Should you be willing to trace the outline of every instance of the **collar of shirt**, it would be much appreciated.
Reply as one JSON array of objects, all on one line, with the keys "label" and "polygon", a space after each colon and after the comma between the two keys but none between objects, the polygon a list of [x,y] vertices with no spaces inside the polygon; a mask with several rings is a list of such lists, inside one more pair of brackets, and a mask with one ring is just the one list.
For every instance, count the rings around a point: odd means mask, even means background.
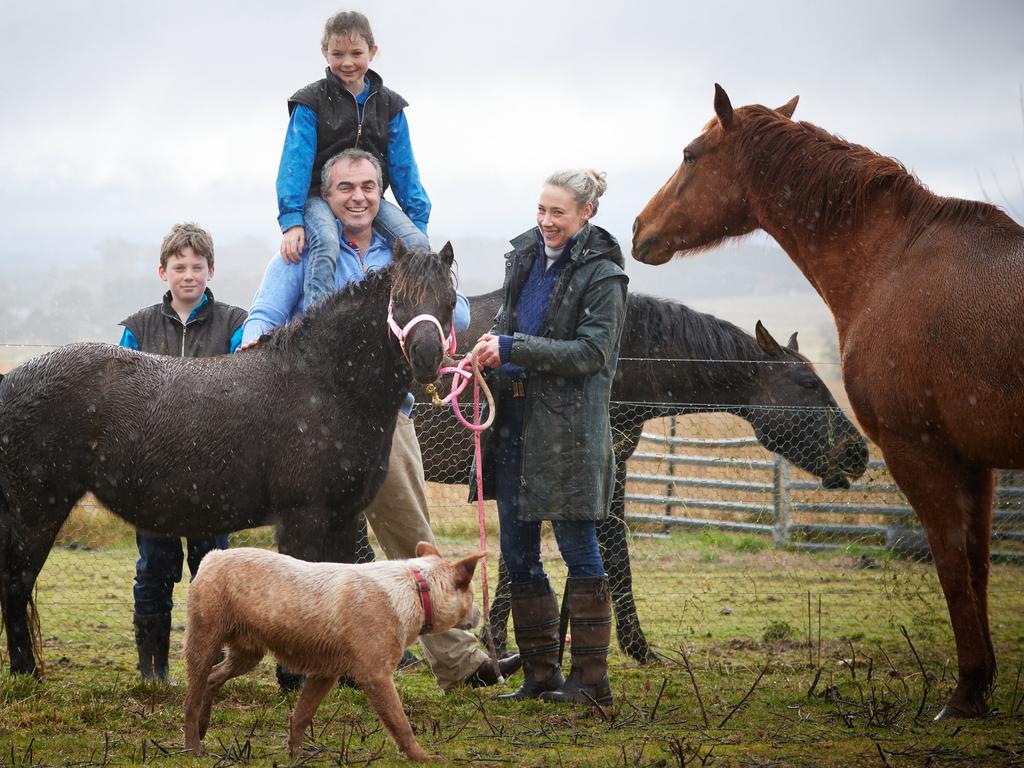
[{"label": "collar of shirt", "polygon": [[392,253],[383,237],[374,230],[370,248],[362,254],[341,235],[340,240],[340,249],[336,274],[336,282],[339,289],[354,281],[361,281],[368,272],[386,267],[391,261]]}]

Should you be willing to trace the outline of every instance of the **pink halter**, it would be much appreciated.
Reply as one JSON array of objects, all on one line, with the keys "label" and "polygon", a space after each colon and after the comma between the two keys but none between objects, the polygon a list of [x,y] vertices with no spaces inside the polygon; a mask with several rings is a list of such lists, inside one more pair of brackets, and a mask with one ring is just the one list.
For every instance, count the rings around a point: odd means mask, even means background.
[{"label": "pink halter", "polygon": [[432,315],[424,313],[414,317],[403,328],[398,325],[393,316],[393,299],[389,304],[387,321],[391,332],[399,341],[404,356],[409,359],[406,347],[406,338],[414,326],[422,322],[431,322],[437,328],[442,346],[449,357],[455,354],[457,346],[455,331],[453,321],[449,337],[446,340],[443,328],[437,318]]}]

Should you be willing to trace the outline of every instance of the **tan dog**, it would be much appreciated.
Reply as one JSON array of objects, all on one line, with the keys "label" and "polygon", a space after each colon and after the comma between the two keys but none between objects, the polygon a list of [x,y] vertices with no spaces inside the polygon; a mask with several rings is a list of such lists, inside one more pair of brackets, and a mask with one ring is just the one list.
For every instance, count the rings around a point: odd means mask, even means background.
[{"label": "tan dog", "polygon": [[[433,545],[421,541],[416,548],[417,558],[355,565],[307,562],[265,550],[246,548],[210,552],[205,558],[188,594],[186,652],[188,687],[185,703],[185,749],[204,755],[202,740],[208,728],[212,698],[226,680],[252,670],[269,650],[286,667],[307,676],[291,717],[288,743],[291,756],[301,753],[304,733],[318,707],[341,675],[351,675],[368,699],[399,748],[413,761],[430,759],[415,739],[392,679],[402,654],[422,633],[439,633],[455,627],[470,629],[479,619],[470,584],[481,553],[454,563],[444,560]],[[226,647],[226,659],[213,666],[221,647]]]}]

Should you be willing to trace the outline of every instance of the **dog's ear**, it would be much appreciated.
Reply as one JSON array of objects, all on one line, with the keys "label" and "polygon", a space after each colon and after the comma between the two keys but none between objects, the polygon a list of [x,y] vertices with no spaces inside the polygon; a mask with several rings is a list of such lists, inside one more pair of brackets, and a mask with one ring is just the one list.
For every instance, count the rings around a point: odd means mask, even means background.
[{"label": "dog's ear", "polygon": [[416,547],[415,553],[416,557],[435,556],[440,556],[440,553],[435,546],[428,542],[424,541],[419,541]]},{"label": "dog's ear", "polygon": [[460,560],[454,565],[455,569],[455,575],[454,584],[457,589],[464,589],[469,586],[473,578],[478,561],[486,557],[485,553],[480,552]]}]

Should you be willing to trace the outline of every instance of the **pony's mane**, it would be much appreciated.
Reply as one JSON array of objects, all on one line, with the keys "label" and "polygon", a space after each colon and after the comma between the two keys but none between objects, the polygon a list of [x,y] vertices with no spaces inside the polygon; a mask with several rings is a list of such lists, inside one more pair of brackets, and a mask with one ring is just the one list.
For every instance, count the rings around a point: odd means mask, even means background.
[{"label": "pony's mane", "polygon": [[627,298],[627,312],[630,319],[621,346],[621,355],[641,358],[680,358],[692,360],[717,360],[738,361],[727,364],[692,364],[692,374],[704,384],[711,386],[738,375],[750,380],[757,375],[757,362],[765,359],[765,355],[753,336],[729,322],[708,314],[698,312],[683,304],[640,294],[630,293]]},{"label": "pony's mane", "polygon": [[940,221],[956,224],[995,219],[998,223],[1013,221],[997,207],[989,203],[935,195],[898,161],[838,137],[811,123],[792,121],[761,105],[743,107],[739,148],[739,162],[746,169],[753,194],[774,206],[788,209],[798,223],[820,236],[832,226],[842,226],[858,222],[869,195],[883,189],[891,194],[908,228],[908,239],[911,243],[931,224]]},{"label": "pony's mane", "polygon": [[303,315],[292,320],[286,324],[278,327],[261,337],[261,342],[266,344],[266,348],[288,351],[295,342],[312,332],[319,324],[318,319],[326,315],[332,315],[339,319],[351,316],[365,320],[363,304],[361,298],[389,291],[391,287],[394,266],[390,265],[382,269],[369,272],[363,280],[350,283],[341,289],[330,294],[307,309]]}]

